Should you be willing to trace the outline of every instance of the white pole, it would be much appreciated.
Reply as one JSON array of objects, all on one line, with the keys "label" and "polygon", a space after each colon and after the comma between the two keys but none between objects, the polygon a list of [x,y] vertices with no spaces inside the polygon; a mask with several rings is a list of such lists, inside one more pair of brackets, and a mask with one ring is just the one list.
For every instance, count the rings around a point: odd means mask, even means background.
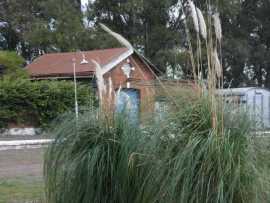
[{"label": "white pole", "polygon": [[78,108],[77,93],[77,88],[76,73],[76,60],[77,59],[73,58],[73,69],[74,83],[74,87],[75,103],[75,111],[76,119],[78,122]]}]

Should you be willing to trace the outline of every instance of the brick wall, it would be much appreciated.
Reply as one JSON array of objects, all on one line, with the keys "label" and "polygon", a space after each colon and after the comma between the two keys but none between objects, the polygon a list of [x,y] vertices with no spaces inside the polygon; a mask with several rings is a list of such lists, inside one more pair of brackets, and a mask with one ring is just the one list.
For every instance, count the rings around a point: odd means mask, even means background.
[{"label": "brick wall", "polygon": [[[134,54],[128,58],[129,62],[135,70],[131,72],[130,78],[128,80],[122,69],[121,69],[126,62],[127,64],[127,59],[121,63],[116,67],[109,72],[105,74],[104,78],[108,88],[108,78],[111,77],[113,85],[113,90],[117,91],[119,87],[124,88],[128,88],[127,83],[129,82],[130,85],[129,88],[137,89],[140,93],[140,109],[141,113],[154,112],[156,98],[159,97],[174,95],[181,91],[183,92],[186,91],[190,92],[191,91],[196,91],[196,87],[192,81],[178,80],[172,81],[174,80],[161,80],[163,81],[157,80],[155,75],[143,61],[137,56]],[[114,99],[113,97],[110,99]]]},{"label": "brick wall", "polygon": [[[156,77],[155,76],[149,68],[139,57],[134,54],[122,62],[109,72],[104,75],[105,82],[108,83],[109,76],[110,78],[111,76],[114,91],[117,91],[119,87],[124,88],[131,88],[139,90],[140,94],[140,106],[141,112],[152,111],[154,110],[154,104],[155,88],[151,85],[152,81],[154,81]],[[128,62],[136,69],[132,71],[128,80],[126,76],[125,74],[124,74],[122,69],[121,69],[125,63],[129,63]],[[129,87],[128,85],[129,82]]]}]

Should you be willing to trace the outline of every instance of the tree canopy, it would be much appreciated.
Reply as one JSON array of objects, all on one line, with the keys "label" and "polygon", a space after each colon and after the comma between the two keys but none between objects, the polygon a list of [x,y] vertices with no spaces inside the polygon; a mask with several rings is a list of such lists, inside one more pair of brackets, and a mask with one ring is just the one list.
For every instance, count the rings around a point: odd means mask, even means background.
[{"label": "tree canopy", "polygon": [[4,51],[0,51],[0,77],[3,76],[12,78],[25,77],[27,76],[26,71],[25,72],[22,68],[25,62],[25,61],[22,57],[17,55],[16,52]]},{"label": "tree canopy", "polygon": [[[25,58],[30,61],[42,53],[97,49],[115,47],[119,46],[115,40],[99,29],[98,23],[102,22],[131,41],[135,48],[145,55],[163,72],[171,72],[166,76],[181,78],[187,78],[190,74],[190,62],[187,52],[187,43],[185,31],[183,10],[188,15],[186,0],[179,1],[175,0],[116,0],[112,1],[104,0],[89,1],[87,13],[80,12],[80,0],[31,0],[27,1],[15,0],[2,0],[0,10],[0,49],[17,51]],[[262,0],[248,0],[244,1],[234,0],[219,0],[214,2],[213,6],[220,14],[223,32],[222,51],[221,57],[224,70],[225,86],[236,87],[246,85],[254,85],[270,87],[270,14],[270,2]],[[206,1],[197,0],[193,2],[206,14]],[[88,19],[89,26],[85,26],[85,19]]]}]

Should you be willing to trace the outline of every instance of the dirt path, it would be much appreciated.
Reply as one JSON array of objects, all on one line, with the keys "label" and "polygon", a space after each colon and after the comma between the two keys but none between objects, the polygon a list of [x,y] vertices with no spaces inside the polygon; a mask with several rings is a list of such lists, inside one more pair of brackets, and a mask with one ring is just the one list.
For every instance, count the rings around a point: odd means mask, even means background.
[{"label": "dirt path", "polygon": [[33,177],[42,177],[43,158],[44,150],[44,149],[40,148],[42,149],[22,149],[14,150],[0,151],[0,178],[15,178],[28,177],[26,176]]}]

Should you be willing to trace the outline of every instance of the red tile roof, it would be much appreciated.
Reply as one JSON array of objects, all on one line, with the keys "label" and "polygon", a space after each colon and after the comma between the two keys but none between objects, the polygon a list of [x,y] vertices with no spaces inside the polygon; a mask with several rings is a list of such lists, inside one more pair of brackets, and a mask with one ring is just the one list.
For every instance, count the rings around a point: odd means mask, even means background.
[{"label": "red tile roof", "polygon": [[[118,57],[129,49],[125,48],[113,48],[111,49],[97,50],[80,52],[60,53],[45,54],[39,57],[26,67],[27,70],[31,77],[68,77],[73,76],[73,62],[72,62],[75,57],[76,61],[76,70],[77,76],[91,76],[95,71],[95,65],[90,60],[95,60],[102,66],[103,66],[109,63],[114,59]],[[85,55],[85,59],[90,63],[87,64],[80,64],[83,59],[83,54]]]}]

